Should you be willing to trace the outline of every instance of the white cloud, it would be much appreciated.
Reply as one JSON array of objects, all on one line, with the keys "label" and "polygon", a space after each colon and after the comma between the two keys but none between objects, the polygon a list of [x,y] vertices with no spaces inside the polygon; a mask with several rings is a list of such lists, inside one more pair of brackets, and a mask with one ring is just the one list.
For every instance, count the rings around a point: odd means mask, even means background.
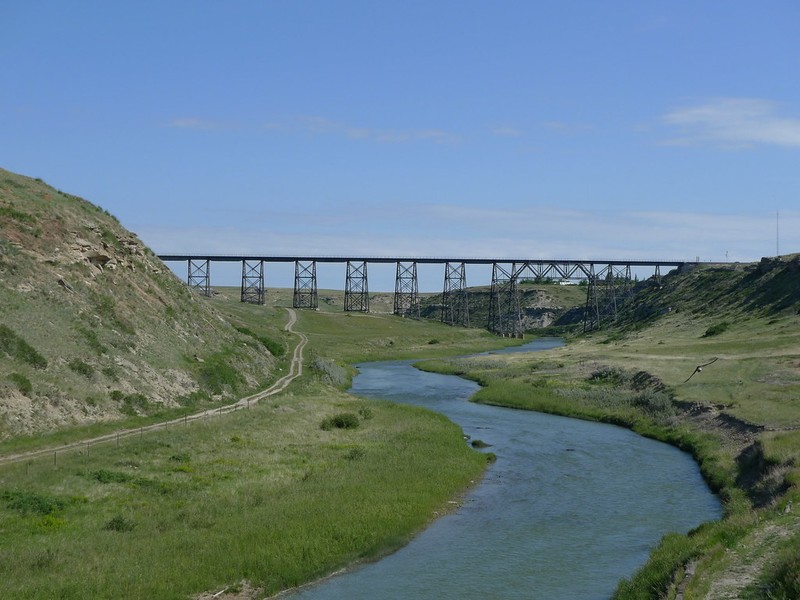
[{"label": "white cloud", "polygon": [[785,117],[778,114],[778,105],[770,100],[747,98],[719,98],[697,105],[678,108],[664,115],[661,120],[668,125],[679,128],[682,132],[681,136],[670,139],[666,143],[676,145],[691,145],[710,144],[725,148],[744,148],[759,144],[777,145],[787,147],[800,147],[800,118]]}]

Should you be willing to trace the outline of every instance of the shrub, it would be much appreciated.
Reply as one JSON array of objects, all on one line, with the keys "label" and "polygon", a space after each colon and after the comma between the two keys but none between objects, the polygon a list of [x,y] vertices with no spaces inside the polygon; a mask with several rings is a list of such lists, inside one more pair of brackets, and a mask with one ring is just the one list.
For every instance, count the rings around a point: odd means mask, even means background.
[{"label": "shrub", "polygon": [[106,530],[120,532],[130,532],[135,528],[135,524],[132,520],[127,518],[122,515],[117,515],[105,524],[104,529]]},{"label": "shrub", "polygon": [[241,374],[229,363],[227,353],[217,353],[205,359],[199,368],[199,380],[203,387],[213,394],[221,394],[227,386],[234,391],[242,380]]},{"label": "shrub", "polygon": [[279,357],[284,355],[286,350],[283,344],[266,337],[257,334],[250,330],[249,328],[241,326],[236,326],[235,329],[241,333],[249,336],[256,340],[270,352],[275,357]]},{"label": "shrub", "polygon": [[94,368],[90,365],[80,359],[73,359],[68,363],[68,367],[75,372],[82,375],[88,379],[91,379],[94,373]]},{"label": "shrub", "polygon": [[345,455],[345,459],[353,461],[362,459],[365,455],[364,449],[360,447],[355,447],[348,451],[349,452]]},{"label": "shrub", "polygon": [[90,472],[89,477],[103,484],[112,483],[123,483],[131,481],[132,477],[126,473],[108,470],[105,468]]},{"label": "shrub", "polygon": [[0,498],[5,502],[7,507],[17,511],[24,515],[33,514],[44,516],[52,514],[61,510],[65,507],[66,503],[62,500],[56,497],[35,492],[18,490],[5,490],[0,493]]},{"label": "shrub", "polygon": [[729,328],[730,324],[724,321],[719,323],[718,323],[711,326],[706,330],[702,337],[710,337],[718,335],[724,332]]},{"label": "shrub", "polygon": [[140,393],[135,393],[124,396],[123,401],[124,405],[121,410],[127,414],[134,415],[140,412],[147,412],[150,406],[148,398]]},{"label": "shrub", "polygon": [[343,429],[353,429],[358,427],[360,423],[357,415],[353,413],[340,413],[323,420],[320,426],[322,430],[329,431],[334,428]]},{"label": "shrub", "polygon": [[0,325],[0,352],[4,352],[13,358],[29,364],[35,368],[42,369],[47,367],[47,361],[43,356],[12,330],[4,325]]},{"label": "shrub", "polygon": [[31,382],[28,378],[21,374],[17,373],[12,373],[8,375],[8,379],[15,384],[21,393],[27,396],[32,393],[33,387]]}]

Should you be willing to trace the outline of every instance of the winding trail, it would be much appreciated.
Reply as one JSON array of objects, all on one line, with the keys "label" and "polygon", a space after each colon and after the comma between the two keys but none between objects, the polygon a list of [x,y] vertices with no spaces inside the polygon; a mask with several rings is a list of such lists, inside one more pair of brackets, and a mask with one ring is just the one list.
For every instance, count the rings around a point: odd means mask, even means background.
[{"label": "winding trail", "polygon": [[287,308],[289,315],[289,320],[283,329],[297,336],[299,340],[293,352],[289,372],[267,388],[252,395],[242,398],[234,403],[194,414],[137,428],[127,429],[60,445],[0,457],[0,464],[7,464],[48,455],[67,450],[113,441],[159,429],[165,429],[172,425],[180,425],[202,419],[206,419],[249,407],[261,400],[284,391],[292,381],[302,375],[303,369],[303,351],[308,341],[307,335],[293,330],[297,320],[297,312],[291,308]]}]

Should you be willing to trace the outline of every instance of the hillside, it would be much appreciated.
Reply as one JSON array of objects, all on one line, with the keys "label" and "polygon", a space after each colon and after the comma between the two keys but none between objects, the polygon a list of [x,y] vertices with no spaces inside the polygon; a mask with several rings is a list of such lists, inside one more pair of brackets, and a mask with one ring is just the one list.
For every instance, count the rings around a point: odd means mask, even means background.
[{"label": "hillside", "polygon": [[[582,321],[586,296],[586,287],[577,285],[562,286],[555,283],[543,283],[521,282],[519,286],[519,298],[522,321],[522,329],[527,332],[554,326],[558,327],[572,325]],[[468,288],[470,326],[485,328],[488,322],[491,299],[491,288],[487,286]],[[442,298],[441,293],[422,298],[420,302],[420,316],[434,320],[441,320]]]},{"label": "hillside", "polygon": [[55,190],[41,181],[0,170],[0,439],[79,424],[153,414],[165,410],[209,404],[265,384],[273,375],[275,360],[256,336],[241,333],[223,319],[205,302],[195,297],[136,236],[123,228],[113,216],[83,199]]},{"label": "hillside", "polygon": [[758,263],[711,264],[686,267],[682,272],[673,272],[664,277],[660,285],[654,285],[652,281],[644,282],[633,297],[620,312],[618,322],[623,328],[633,326],[640,328],[647,323],[651,323],[668,314],[683,312],[700,317],[724,316],[731,319],[786,316],[800,313],[800,253],[786,256],[764,258]]}]

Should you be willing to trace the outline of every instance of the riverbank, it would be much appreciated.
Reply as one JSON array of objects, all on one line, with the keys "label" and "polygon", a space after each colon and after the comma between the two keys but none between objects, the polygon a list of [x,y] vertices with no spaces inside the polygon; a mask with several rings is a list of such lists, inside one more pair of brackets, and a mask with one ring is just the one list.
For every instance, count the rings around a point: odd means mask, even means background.
[{"label": "riverbank", "polygon": [[[667,536],[654,551],[649,562],[637,575],[619,585],[615,599],[673,597],[680,585],[682,598],[738,598],[797,597],[799,533],[797,514],[786,508],[800,497],[797,460],[800,455],[800,411],[789,390],[798,389],[798,374],[786,368],[800,358],[795,316],[779,320],[747,322],[730,328],[721,339],[703,338],[706,324],[675,320],[649,331],[610,336],[602,333],[575,341],[565,348],[534,355],[489,356],[420,363],[420,368],[469,377],[483,386],[474,401],[619,424],[692,453],[709,485],[718,492],[725,506],[725,519],[699,527],[687,536]],[[719,359],[705,369],[695,369],[716,355]],[[686,577],[686,566],[691,563],[693,575]]]}]

